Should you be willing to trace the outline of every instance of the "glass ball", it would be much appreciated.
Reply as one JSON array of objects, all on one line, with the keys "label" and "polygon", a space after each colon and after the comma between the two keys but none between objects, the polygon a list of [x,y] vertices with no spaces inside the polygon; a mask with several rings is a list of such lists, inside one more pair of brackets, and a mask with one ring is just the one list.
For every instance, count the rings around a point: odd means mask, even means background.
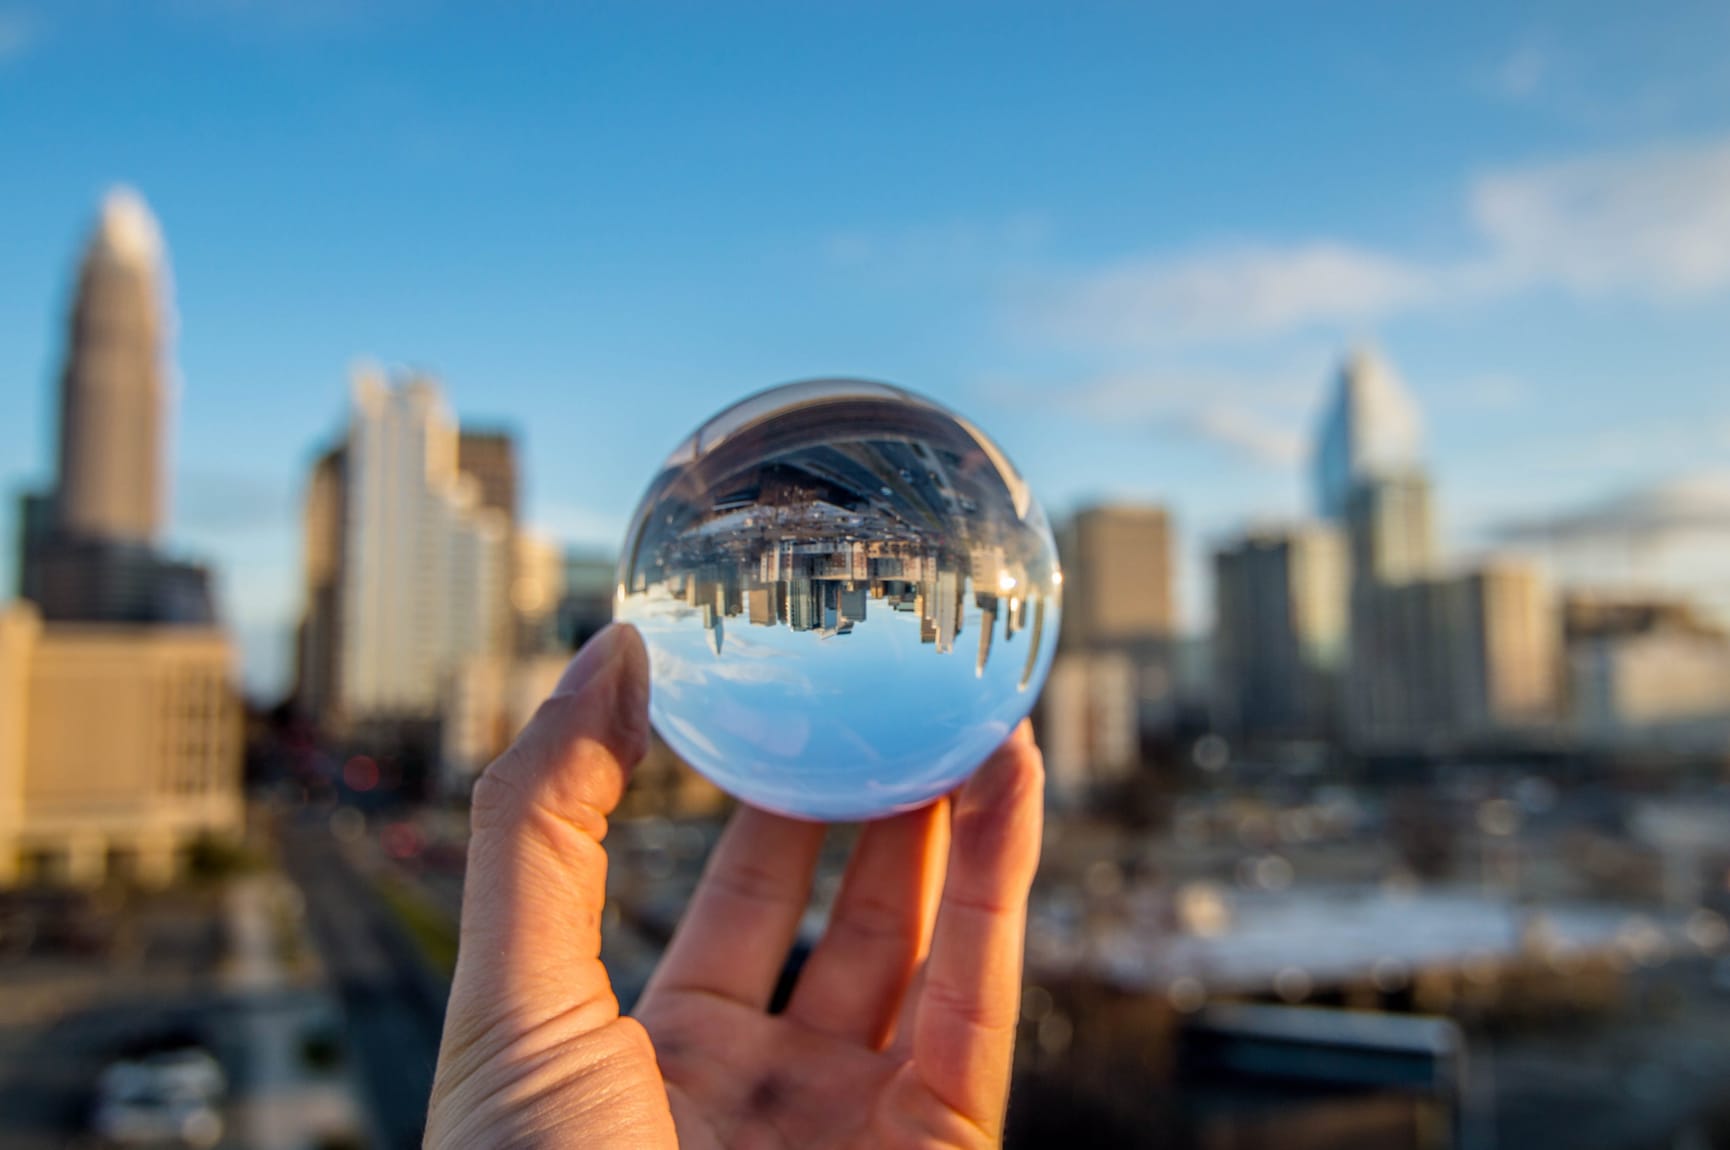
[{"label": "glass ball", "polygon": [[1029,712],[1049,669],[1058,634],[1062,577],[1050,528],[1037,500],[1000,450],[971,423],[929,399],[882,383],[819,379],[782,386],[749,397],[706,422],[672,454],[637,506],[621,558],[616,617],[639,628],[652,659],[651,720],[672,749],[721,788],[752,805],[796,817],[828,821],[864,820],[911,808],[953,789],[981,764]]}]

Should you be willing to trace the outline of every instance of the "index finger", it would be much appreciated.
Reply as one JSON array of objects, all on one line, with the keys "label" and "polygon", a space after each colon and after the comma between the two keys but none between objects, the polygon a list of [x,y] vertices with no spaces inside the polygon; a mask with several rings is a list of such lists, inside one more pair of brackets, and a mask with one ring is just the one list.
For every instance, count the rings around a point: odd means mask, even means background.
[{"label": "index finger", "polygon": [[1025,721],[964,786],[955,800],[947,877],[913,1018],[912,1055],[920,1078],[941,1103],[992,1133],[1001,1135],[1018,1017],[1028,897],[1041,846],[1044,783],[1042,758]]}]

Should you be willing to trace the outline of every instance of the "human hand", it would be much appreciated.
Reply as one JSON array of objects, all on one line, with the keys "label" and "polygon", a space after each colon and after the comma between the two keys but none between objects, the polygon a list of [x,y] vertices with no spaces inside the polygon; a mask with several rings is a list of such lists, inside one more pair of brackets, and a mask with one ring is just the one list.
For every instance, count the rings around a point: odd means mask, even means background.
[{"label": "human hand", "polygon": [[824,937],[810,955],[785,1012],[771,1017],[765,1009],[806,907],[824,827],[741,806],[722,836],[684,919],[632,1018],[622,1016],[598,953],[607,859],[600,844],[629,772],[648,746],[648,659],[636,631],[616,624],[587,644],[516,744],[485,772],[474,795],[460,949],[429,1116],[425,1145],[436,1150],[518,1147],[985,1147],[1000,1143],[1017,1019],[1027,896],[1041,843],[1042,762],[1025,723],[955,795],[863,828]]}]

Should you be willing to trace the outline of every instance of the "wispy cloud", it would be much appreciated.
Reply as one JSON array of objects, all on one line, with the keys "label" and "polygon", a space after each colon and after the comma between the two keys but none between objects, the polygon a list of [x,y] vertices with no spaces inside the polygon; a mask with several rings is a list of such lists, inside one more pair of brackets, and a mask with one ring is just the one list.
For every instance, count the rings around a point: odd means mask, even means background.
[{"label": "wispy cloud", "polygon": [[1489,87],[1492,93],[1506,100],[1516,102],[1527,100],[1537,92],[1552,70],[1553,60],[1551,54],[1534,43],[1525,43],[1513,50],[1494,69],[1489,79]]},{"label": "wispy cloud", "polygon": [[1697,297],[1730,286],[1730,140],[1714,140],[1488,172],[1468,182],[1461,208],[1474,238],[1469,251],[1453,259],[1425,258],[1322,238],[1290,243],[1237,243],[1182,253],[1145,256],[1058,280],[1023,305],[1037,328],[1060,342],[1094,346],[1151,347],[1268,337],[1317,328],[1355,328],[1393,315],[1466,304],[1539,290],[1558,290],[1581,296],[1620,294],[1660,301]]},{"label": "wispy cloud", "polygon": [[1658,298],[1698,295],[1730,284],[1730,139],[1694,146],[1674,146],[1587,158],[1483,176],[1471,185],[1470,215],[1488,245],[1485,286],[1507,290],[1554,285],[1581,294],[1627,293]]},{"label": "wispy cloud", "polygon": [[1079,276],[1058,287],[1042,320],[1060,336],[1128,345],[1185,341],[1225,340],[1275,334],[1324,322],[1367,322],[1420,303],[1434,290],[1428,269],[1368,250],[1324,239],[1295,246],[1235,245],[1174,257],[1146,257]]},{"label": "wispy cloud", "polygon": [[1327,374],[1327,359],[1315,356],[1262,376],[1204,370],[1169,369],[1157,372],[1113,374],[1058,389],[999,381],[984,388],[991,397],[1017,403],[1039,403],[1099,426],[1209,443],[1240,459],[1259,466],[1285,470],[1300,465],[1307,456],[1313,417]]},{"label": "wispy cloud", "polygon": [[41,28],[36,16],[26,10],[15,8],[0,8],[0,65],[22,58],[38,44],[40,38]]},{"label": "wispy cloud", "polygon": [[1633,489],[1589,506],[1540,517],[1525,518],[1501,524],[1492,530],[1492,536],[1512,543],[1645,543],[1684,532],[1715,532],[1730,538],[1730,472],[1703,472],[1655,485]]}]

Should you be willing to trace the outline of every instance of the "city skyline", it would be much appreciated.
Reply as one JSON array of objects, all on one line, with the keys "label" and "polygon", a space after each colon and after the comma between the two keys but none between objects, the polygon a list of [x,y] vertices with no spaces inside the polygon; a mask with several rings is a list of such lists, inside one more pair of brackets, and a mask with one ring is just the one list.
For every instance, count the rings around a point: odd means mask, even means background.
[{"label": "city skyline", "polygon": [[[1074,32],[1024,13],[986,31],[957,13],[853,18],[765,9],[678,26],[625,12],[428,27],[392,7],[354,18],[266,7],[140,12],[8,4],[0,86],[57,116],[17,126],[10,139],[34,177],[0,189],[9,235],[0,293],[0,479],[10,493],[48,473],[50,401],[78,236],[111,181],[133,180],[164,220],[179,305],[172,532],[175,549],[214,562],[257,689],[283,686],[298,599],[296,510],[305,465],[336,424],[350,362],[367,354],[425,364],[444,379],[462,417],[508,418],[523,433],[525,522],[569,541],[616,546],[653,462],[701,415],[761,386],[831,370],[905,382],[981,420],[1057,516],[1096,497],[1156,498],[1176,510],[1185,627],[1205,621],[1210,543],[1251,519],[1308,508],[1305,455],[1337,357],[1364,336],[1381,345],[1424,409],[1445,537],[1458,549],[1637,512],[1660,526],[1678,498],[1714,525],[1730,522],[1720,365],[1729,359],[1725,80],[1712,55],[1724,13],[1683,4],[1658,21],[1467,9],[1441,16],[1363,14],[1322,39],[1269,11],[1270,44],[1289,31],[1296,52],[1243,41],[1213,17],[1087,14]],[[825,80],[832,54],[782,51],[796,38],[857,41],[849,65],[898,76],[894,100],[864,99]],[[453,66],[492,74],[474,106],[453,107],[437,80]],[[150,45],[171,40],[191,67],[159,86],[140,71]],[[186,162],[211,141],[235,145],[221,168]],[[1220,83],[1206,59],[1244,70],[1244,84]],[[895,157],[862,180],[848,158]],[[92,92],[134,93],[126,116]],[[492,60],[546,61],[503,78]],[[616,48],[657,43],[653,62]]]}]

